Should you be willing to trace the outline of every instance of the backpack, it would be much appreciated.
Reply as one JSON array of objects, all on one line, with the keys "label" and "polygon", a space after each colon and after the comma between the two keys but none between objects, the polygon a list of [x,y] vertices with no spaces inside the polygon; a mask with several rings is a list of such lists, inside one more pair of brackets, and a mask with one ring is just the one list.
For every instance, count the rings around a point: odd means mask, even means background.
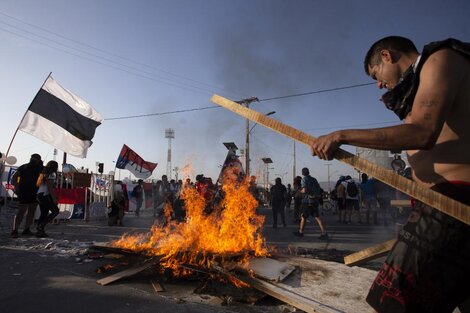
[{"label": "backpack", "polygon": [[320,186],[317,180],[314,178],[310,176],[306,176],[305,179],[306,195],[311,197],[315,197],[320,195]]},{"label": "backpack", "polygon": [[359,193],[359,191],[356,183],[352,181],[348,181],[347,184],[346,191],[348,196],[352,198],[356,198]]}]

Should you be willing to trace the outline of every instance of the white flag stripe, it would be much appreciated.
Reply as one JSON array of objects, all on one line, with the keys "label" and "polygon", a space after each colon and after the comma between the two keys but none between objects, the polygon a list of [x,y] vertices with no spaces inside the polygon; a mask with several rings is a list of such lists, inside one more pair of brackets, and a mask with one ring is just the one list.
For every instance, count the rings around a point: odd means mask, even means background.
[{"label": "white flag stripe", "polygon": [[125,167],[125,169],[130,171],[134,176],[140,179],[145,179],[149,178],[152,174],[152,172],[147,170],[144,168],[142,168],[136,164],[131,165],[130,163],[127,163]]},{"label": "white flag stripe", "polygon": [[74,156],[82,158],[86,157],[87,150],[91,145],[91,141],[84,141],[74,136],[61,127],[45,118],[31,111],[27,111],[24,118],[21,123],[19,129],[36,137],[50,144],[54,147],[66,152]]},{"label": "white flag stripe", "polygon": [[59,84],[50,76],[49,76],[42,88],[51,94],[63,101],[77,112],[82,115],[89,118],[99,122],[103,121],[102,120],[102,116],[92,107],[85,101],[64,88]]}]

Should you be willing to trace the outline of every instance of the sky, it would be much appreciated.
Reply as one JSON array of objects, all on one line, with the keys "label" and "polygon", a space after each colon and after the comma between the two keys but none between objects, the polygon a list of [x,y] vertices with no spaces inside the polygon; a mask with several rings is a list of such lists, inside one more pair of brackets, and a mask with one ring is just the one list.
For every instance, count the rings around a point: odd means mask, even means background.
[{"label": "sky", "polygon": [[[396,35],[408,37],[414,41],[419,50],[429,42],[451,37],[470,42],[470,29],[468,21],[470,2],[457,0],[449,1],[354,1],[198,0],[147,0],[81,0],[77,1],[41,0],[0,0],[0,93],[1,123],[0,152],[5,152],[27,108],[50,72],[57,82],[85,100],[105,118],[97,130],[86,159],[67,156],[68,163],[96,172],[96,162],[102,162],[106,173],[112,171],[122,146],[126,144],[146,160],[159,163],[151,178],[158,179],[167,171],[168,141],[165,137],[165,129],[174,128],[176,138],[172,140],[172,167],[191,168],[187,173],[179,172],[179,179],[188,173],[192,179],[199,173],[216,179],[227,152],[222,142],[233,142],[243,150],[245,139],[245,119],[210,102],[211,95],[216,94],[235,100],[256,96],[261,100],[250,107],[262,113],[277,112],[270,117],[317,136],[341,129],[384,127],[401,123],[378,99],[383,92],[373,84],[343,89],[338,88],[374,83],[365,73],[363,67],[364,55],[372,43],[385,36]],[[250,133],[251,170],[263,182],[264,165],[260,158],[269,157],[274,161],[269,170],[271,180],[280,176],[285,183],[291,182],[293,173],[293,141],[257,124]],[[296,143],[296,175],[304,166],[321,181],[334,180],[340,175],[358,176],[354,169],[337,161],[322,161],[311,156],[308,146]],[[26,163],[32,153],[39,153],[45,161],[53,159],[53,147],[19,130],[14,140],[9,155],[17,157],[17,165]],[[178,113],[119,119],[113,118],[169,112],[191,110]],[[128,171],[116,171],[116,176],[121,179],[130,175]],[[56,158],[61,163],[63,154],[60,150]],[[354,147],[344,146],[347,151],[355,152]]]}]

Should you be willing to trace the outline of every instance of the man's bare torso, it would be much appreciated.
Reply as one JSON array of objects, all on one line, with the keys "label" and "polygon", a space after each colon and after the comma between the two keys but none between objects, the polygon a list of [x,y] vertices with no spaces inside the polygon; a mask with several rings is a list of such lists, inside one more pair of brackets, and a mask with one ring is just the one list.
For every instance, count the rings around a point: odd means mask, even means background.
[{"label": "man's bare torso", "polygon": [[[449,104],[452,108],[446,120],[435,145],[431,150],[408,150],[408,159],[413,169],[414,180],[420,183],[430,186],[443,182],[450,181],[459,181],[470,182],[470,62],[462,57],[460,57],[461,66],[465,68],[466,75],[460,85],[454,102]],[[405,123],[410,123],[413,117],[410,115],[405,119]]]}]

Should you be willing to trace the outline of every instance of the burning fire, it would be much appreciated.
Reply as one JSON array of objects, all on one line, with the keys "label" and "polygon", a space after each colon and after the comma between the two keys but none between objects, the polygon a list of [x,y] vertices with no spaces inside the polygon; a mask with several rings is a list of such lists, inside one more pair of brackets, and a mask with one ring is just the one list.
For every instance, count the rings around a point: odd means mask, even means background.
[{"label": "burning fire", "polygon": [[[260,233],[264,222],[264,217],[256,214],[257,202],[249,191],[249,181],[239,182],[235,180],[225,179],[222,188],[224,195],[220,208],[209,214],[205,213],[206,201],[194,188],[187,187],[182,190],[181,197],[184,202],[186,210],[186,221],[182,223],[172,221],[163,226],[153,225],[149,234],[139,235],[125,235],[112,245],[125,249],[161,257],[160,266],[171,269],[174,275],[183,275],[192,271],[183,265],[195,266],[199,268],[209,269],[216,262],[224,266],[224,259],[235,259],[242,264],[249,260],[249,256],[268,256],[265,240]],[[171,206],[165,207],[165,215],[170,214]]]}]

